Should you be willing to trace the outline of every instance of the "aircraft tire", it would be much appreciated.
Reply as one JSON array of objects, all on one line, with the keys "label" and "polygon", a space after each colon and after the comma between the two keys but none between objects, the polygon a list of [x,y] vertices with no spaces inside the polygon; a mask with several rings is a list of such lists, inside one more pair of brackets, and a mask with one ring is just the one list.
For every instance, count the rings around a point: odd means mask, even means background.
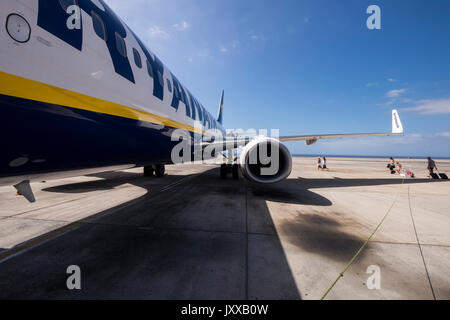
[{"label": "aircraft tire", "polygon": [[149,177],[153,176],[154,174],[154,168],[151,166],[145,166],[143,170],[144,174],[144,176]]},{"label": "aircraft tire", "polygon": [[159,165],[155,165],[155,175],[158,177],[163,177],[165,174],[165,165],[163,164],[157,164]]},{"label": "aircraft tire", "polygon": [[233,164],[232,169],[232,177],[234,180],[238,180],[239,178],[239,165],[237,164]]},{"label": "aircraft tire", "polygon": [[227,166],[226,164],[222,164],[220,168],[220,175],[221,179],[226,179],[227,177]]}]

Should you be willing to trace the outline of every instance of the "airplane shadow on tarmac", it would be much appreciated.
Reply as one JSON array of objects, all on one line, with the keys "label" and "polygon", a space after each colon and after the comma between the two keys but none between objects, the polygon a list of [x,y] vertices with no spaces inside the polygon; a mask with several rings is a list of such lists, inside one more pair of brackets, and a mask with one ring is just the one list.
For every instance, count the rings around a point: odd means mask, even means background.
[{"label": "airplane shadow on tarmac", "polygon": [[[344,264],[365,240],[339,230],[342,223],[338,212],[333,216],[318,216],[312,211],[299,212],[295,219],[275,226],[267,202],[327,207],[333,205],[330,200],[308,189],[313,188],[339,187],[401,183],[395,179],[289,179],[274,185],[256,185],[243,180],[219,180],[218,169],[214,168],[199,175],[158,178],[143,177],[141,173],[121,172],[109,172],[92,175],[104,179],[47,188],[42,191],[61,193],[82,193],[101,190],[110,190],[127,183],[147,189],[146,195],[97,214],[95,219],[83,220],[74,223],[75,228],[54,238],[55,230],[46,235],[53,239],[21,254],[0,264],[0,274],[9,276],[0,279],[0,299],[217,299],[302,299],[277,231],[302,237],[288,237],[291,243],[309,252],[327,256]],[[82,271],[82,290],[69,291],[66,286],[68,265],[79,265]],[[184,183],[166,185],[169,179],[174,182],[188,178]],[[430,180],[412,180],[407,183],[422,183]]]}]

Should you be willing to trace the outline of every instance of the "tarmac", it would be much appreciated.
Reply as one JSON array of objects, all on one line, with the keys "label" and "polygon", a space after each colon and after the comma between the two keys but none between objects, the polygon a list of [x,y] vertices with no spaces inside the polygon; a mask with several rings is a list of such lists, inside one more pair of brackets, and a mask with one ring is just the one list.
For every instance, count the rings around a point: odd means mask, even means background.
[{"label": "tarmac", "polygon": [[[293,172],[287,180],[273,185],[256,185],[242,178],[221,180],[217,165],[188,164],[167,166],[165,178],[144,177],[141,168],[42,182],[32,184],[38,202],[30,204],[11,187],[0,187],[0,299],[304,299],[320,299],[335,281],[340,278],[324,299],[450,299],[450,181],[427,179],[426,160],[401,160],[402,165],[413,170],[417,178],[404,179],[398,175],[391,175],[386,168],[388,159],[328,158],[328,171],[316,171],[316,158],[293,158]],[[66,284],[68,277],[67,268],[72,265],[80,266],[81,274],[81,290],[69,290]],[[450,171],[450,160],[436,160],[440,172]],[[371,239],[350,265],[352,258],[376,229]],[[347,265],[344,276],[339,276]]]}]

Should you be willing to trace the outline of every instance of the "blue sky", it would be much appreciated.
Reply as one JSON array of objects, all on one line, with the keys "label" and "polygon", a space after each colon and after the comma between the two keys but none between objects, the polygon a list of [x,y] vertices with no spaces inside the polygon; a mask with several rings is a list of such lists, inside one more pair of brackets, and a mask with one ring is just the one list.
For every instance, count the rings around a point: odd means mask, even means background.
[{"label": "blue sky", "polygon": [[[196,96],[211,113],[216,114],[221,90],[225,89],[224,123],[227,128],[242,129],[277,128],[281,135],[389,131],[391,126],[391,108],[398,108],[406,131],[406,136],[323,141],[308,147],[301,142],[287,144],[292,153],[317,154],[424,156],[450,156],[450,0],[423,1],[415,0],[376,1],[352,0],[284,0],[276,1],[252,0],[105,0],[148,46]],[[366,8],[373,3],[381,7],[381,30],[368,30]]]}]

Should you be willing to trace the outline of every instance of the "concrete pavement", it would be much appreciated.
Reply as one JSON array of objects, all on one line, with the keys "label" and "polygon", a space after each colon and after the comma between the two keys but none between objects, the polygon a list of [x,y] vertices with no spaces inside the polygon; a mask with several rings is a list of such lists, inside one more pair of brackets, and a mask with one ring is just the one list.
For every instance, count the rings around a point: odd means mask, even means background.
[{"label": "concrete pavement", "polygon": [[[386,171],[386,160],[328,158],[329,171],[316,171],[314,158],[294,158],[294,167],[290,178],[278,184],[261,186],[246,181],[220,180],[217,166],[192,164],[167,166],[168,175],[161,179],[143,177],[139,168],[32,184],[38,202],[29,204],[10,187],[0,187],[0,299],[110,299],[319,299],[392,206],[392,210],[372,240],[328,295],[329,299],[450,299],[450,182],[427,180],[424,160],[402,160],[403,165],[412,168],[418,178],[404,181],[398,176],[392,176]],[[82,273],[82,289],[70,291],[66,286],[68,265],[79,265]],[[369,290],[366,285],[369,275],[366,271],[369,266],[378,266],[381,276],[380,289]],[[450,170],[450,161],[436,161],[441,171]]]}]

